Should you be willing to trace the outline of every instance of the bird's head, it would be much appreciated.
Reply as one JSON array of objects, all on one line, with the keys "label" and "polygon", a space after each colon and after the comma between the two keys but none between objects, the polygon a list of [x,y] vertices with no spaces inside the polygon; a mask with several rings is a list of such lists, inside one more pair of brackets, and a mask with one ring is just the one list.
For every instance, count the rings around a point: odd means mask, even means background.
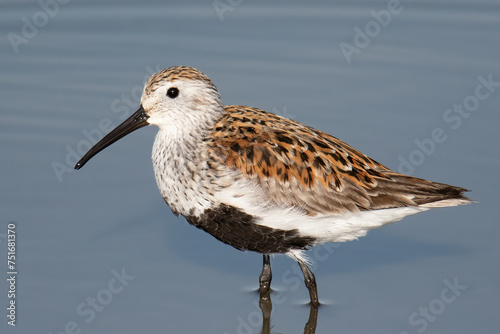
[{"label": "bird's head", "polygon": [[96,144],[85,154],[75,166],[75,169],[79,169],[96,154],[128,134],[147,125],[157,125],[162,131],[183,132],[197,132],[214,124],[221,115],[224,109],[221,99],[216,87],[208,77],[195,68],[184,66],[175,66],[160,71],[152,75],[146,83],[143,92],[139,109],[121,124],[119,125]]}]

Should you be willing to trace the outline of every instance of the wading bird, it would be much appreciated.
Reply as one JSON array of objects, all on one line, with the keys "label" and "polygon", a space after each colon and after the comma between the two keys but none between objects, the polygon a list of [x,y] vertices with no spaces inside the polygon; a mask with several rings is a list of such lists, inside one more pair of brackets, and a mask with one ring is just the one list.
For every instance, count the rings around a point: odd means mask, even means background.
[{"label": "wading bird", "polygon": [[399,220],[407,216],[436,207],[454,206],[471,202],[463,194],[466,189],[421,179],[397,173],[363,154],[335,137],[297,122],[256,108],[238,105],[224,106],[216,87],[208,77],[193,67],[178,66],[165,69],[151,76],[145,85],[139,109],[87,152],[74,168],[79,169],[91,158],[106,147],[135,130],[150,124],[158,125],[159,129],[153,146],[152,157],[156,181],[162,197],[176,215],[182,215],[191,224],[209,233],[219,240],[240,250],[263,253],[263,268],[260,277],[260,296],[269,293],[271,278],[270,254],[286,254],[297,261],[304,275],[312,305],[319,305],[315,278],[308,266],[304,251],[310,247],[327,242],[346,242],[365,235],[367,231]]}]

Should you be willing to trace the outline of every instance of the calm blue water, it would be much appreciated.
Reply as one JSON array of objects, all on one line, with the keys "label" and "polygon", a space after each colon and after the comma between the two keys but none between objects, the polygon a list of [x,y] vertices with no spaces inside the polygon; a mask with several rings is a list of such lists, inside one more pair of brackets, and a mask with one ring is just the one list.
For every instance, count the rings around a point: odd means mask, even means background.
[{"label": "calm blue water", "polygon": [[[151,72],[174,65],[189,65],[201,69],[216,83],[226,104],[248,104],[290,117],[339,137],[385,165],[420,177],[470,188],[476,204],[424,213],[375,231],[356,242],[312,249],[322,306],[319,311],[317,333],[449,333],[492,332],[499,327],[500,274],[498,204],[500,73],[500,3],[496,1],[402,1],[398,4],[386,1],[288,1],[286,5],[274,2],[226,1],[201,1],[185,3],[156,1],[63,1],[44,6],[35,1],[4,1],[0,15],[1,178],[0,209],[1,333],[259,333],[262,322],[256,291],[261,265],[261,255],[236,251],[174,216],[158,194],[149,155],[156,130],[152,127],[136,132],[104,151],[78,172],[71,168],[92,142],[136,110],[143,82]],[[293,260],[274,256],[272,331],[278,333],[301,333],[308,319],[307,292]],[[17,239],[16,328],[7,325],[7,224],[15,221]]]}]

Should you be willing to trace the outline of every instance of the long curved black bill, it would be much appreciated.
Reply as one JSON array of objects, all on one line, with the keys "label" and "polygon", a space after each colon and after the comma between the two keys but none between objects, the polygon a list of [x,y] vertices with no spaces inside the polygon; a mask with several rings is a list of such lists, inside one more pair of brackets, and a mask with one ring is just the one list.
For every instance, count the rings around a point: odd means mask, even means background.
[{"label": "long curved black bill", "polygon": [[148,118],[141,104],[139,109],[127,119],[108,134],[97,143],[79,160],[75,166],[76,171],[77,170],[84,166],[91,158],[104,149],[128,134],[136,130],[149,124],[147,120]]}]

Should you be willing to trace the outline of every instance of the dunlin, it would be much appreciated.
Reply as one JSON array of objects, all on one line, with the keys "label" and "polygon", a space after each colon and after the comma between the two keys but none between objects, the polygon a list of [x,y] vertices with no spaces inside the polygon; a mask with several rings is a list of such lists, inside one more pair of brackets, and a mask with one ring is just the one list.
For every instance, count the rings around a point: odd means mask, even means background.
[{"label": "dunlin", "polygon": [[183,215],[189,223],[209,233],[219,240],[240,250],[263,253],[263,268],[260,277],[260,291],[262,296],[269,292],[271,279],[270,254],[286,254],[297,261],[304,275],[312,305],[319,305],[315,278],[308,266],[304,249],[327,242],[345,242],[364,236],[368,230],[398,221],[404,217],[436,207],[454,206],[471,202],[463,194],[466,189],[421,179],[397,173],[363,154],[335,137],[297,122],[256,108],[238,105],[224,106],[216,87],[207,76],[192,67],[178,66],[165,69],[151,76],[145,85],[139,109],[129,118],[98,142],[74,167],[79,169],[96,154],[117,140],[137,129],[150,124],[158,125],[159,130],[153,146],[152,157],[156,182],[163,198],[175,215]]}]

